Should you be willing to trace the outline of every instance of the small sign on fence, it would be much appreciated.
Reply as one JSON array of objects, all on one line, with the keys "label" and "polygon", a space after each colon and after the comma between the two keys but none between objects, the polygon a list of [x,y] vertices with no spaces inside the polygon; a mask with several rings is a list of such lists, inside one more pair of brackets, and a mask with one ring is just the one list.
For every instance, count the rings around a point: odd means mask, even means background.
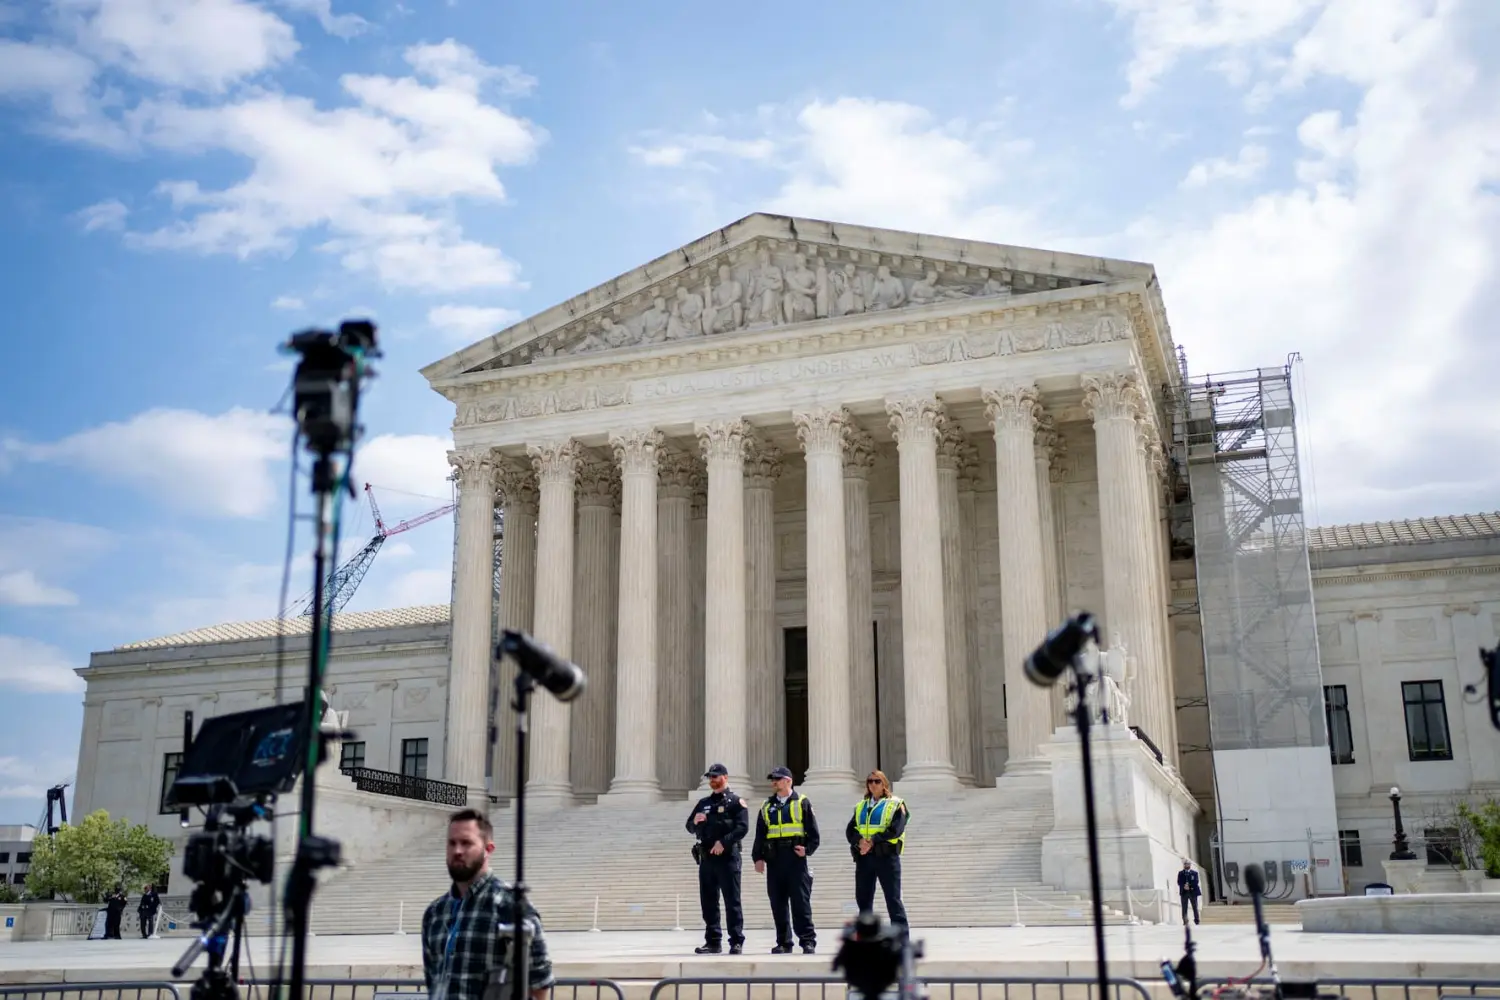
[{"label": "small sign on fence", "polygon": [[13,928],[15,925],[15,916],[7,916],[5,919],[5,928]]}]

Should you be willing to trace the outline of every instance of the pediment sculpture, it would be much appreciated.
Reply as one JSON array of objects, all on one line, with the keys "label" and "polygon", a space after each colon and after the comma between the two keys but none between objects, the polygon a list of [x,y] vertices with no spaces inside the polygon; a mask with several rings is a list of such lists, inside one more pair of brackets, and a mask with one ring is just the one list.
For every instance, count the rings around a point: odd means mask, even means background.
[{"label": "pediment sculpture", "polygon": [[760,243],[713,258],[671,280],[649,288],[533,343],[518,345],[491,364],[504,368],[540,357],[601,352],[635,345],[667,343],[772,328],[852,315],[885,312],[958,299],[1005,296],[1088,283],[1078,279],[1056,278],[948,263],[940,264],[910,257],[888,258],[834,247],[820,248],[809,254],[801,245]]}]

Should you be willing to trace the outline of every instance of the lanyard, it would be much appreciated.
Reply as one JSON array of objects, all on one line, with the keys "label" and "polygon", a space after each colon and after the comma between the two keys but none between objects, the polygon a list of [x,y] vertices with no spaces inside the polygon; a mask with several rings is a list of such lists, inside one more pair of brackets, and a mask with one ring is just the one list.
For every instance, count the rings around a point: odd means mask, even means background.
[{"label": "lanyard", "polygon": [[464,899],[461,897],[455,900],[452,912],[452,920],[446,943],[444,961],[444,968],[445,972],[450,970],[460,923],[460,913]]}]

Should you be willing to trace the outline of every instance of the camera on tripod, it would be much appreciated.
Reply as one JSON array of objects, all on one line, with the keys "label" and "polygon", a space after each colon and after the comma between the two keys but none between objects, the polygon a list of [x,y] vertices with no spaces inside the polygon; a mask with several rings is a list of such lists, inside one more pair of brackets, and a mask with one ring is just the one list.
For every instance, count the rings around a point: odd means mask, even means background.
[{"label": "camera on tripod", "polygon": [[[297,702],[206,719],[195,738],[188,718],[183,763],[166,797],[167,807],[180,807],[186,822],[187,807],[196,806],[205,809],[204,829],[189,836],[184,851],[183,874],[196,883],[189,904],[201,932],[173,969],[174,976],[182,976],[201,952],[208,952],[209,965],[191,992],[194,1000],[220,1000],[234,995],[243,918],[248,909],[247,882],[271,883],[274,872],[274,845],[271,838],[251,832],[254,822],[272,820],[275,798],[294,788],[308,751],[308,735],[303,725],[304,703]],[[227,950],[230,968],[222,967]]]},{"label": "camera on tripod", "polygon": [[[915,977],[915,961],[923,956],[923,942],[911,942],[903,927],[883,923],[879,915],[865,910],[854,920],[845,925],[841,938],[841,945],[831,967],[836,971],[843,969],[845,983],[865,1000],[872,1000],[889,994],[902,1000],[914,1000],[925,995]],[[890,993],[893,983],[897,989]]]}]

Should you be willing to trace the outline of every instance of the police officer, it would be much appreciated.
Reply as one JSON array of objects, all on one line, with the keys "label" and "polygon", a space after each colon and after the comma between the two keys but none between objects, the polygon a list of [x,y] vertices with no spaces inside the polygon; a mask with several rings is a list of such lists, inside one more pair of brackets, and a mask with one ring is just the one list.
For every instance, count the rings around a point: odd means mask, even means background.
[{"label": "police officer", "polygon": [[855,882],[856,901],[860,912],[873,911],[874,892],[877,882],[882,890],[891,924],[898,925],[903,936],[908,932],[907,919],[901,897],[901,854],[904,848],[908,808],[902,799],[893,795],[886,774],[876,769],[867,778],[865,795],[856,805],[845,833],[856,865]]},{"label": "police officer", "polygon": [[728,788],[727,769],[722,763],[714,763],[705,773],[712,793],[696,803],[686,823],[686,829],[696,837],[693,853],[699,867],[700,904],[705,925],[705,944],[695,949],[696,954],[719,954],[722,948],[723,929],[720,924],[719,895],[723,898],[731,954],[742,954],[744,940],[741,898],[741,842],[748,832],[749,820],[748,803]]},{"label": "police officer", "polygon": [[816,952],[816,935],[812,919],[811,894],[813,879],[807,860],[820,845],[820,833],[811,804],[804,795],[794,792],[792,771],[781,765],[768,773],[774,789],[759,811],[752,855],[757,873],[768,873],[767,888],[776,928],[777,944],[771,954],[788,954],[793,951],[792,934],[793,927],[804,954]]}]

